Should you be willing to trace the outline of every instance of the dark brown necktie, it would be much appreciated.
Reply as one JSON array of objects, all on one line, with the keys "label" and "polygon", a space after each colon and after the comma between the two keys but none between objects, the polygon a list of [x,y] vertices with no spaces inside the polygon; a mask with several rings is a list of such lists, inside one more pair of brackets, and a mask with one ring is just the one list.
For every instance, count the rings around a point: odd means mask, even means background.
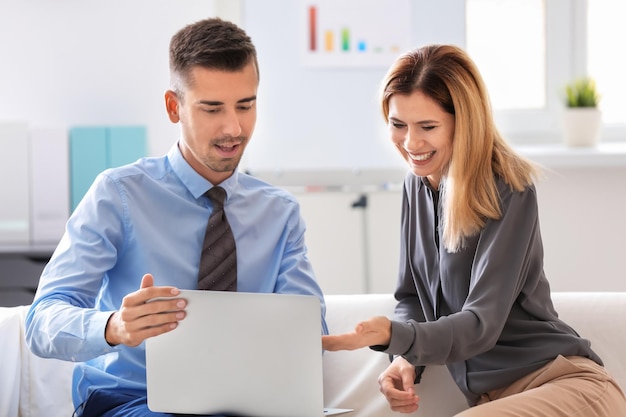
[{"label": "dark brown necktie", "polygon": [[205,193],[213,202],[214,206],[213,212],[209,218],[201,255],[198,279],[198,288],[202,290],[237,291],[237,268],[235,240],[224,210],[224,203],[226,196],[226,191],[221,187],[215,186]]}]

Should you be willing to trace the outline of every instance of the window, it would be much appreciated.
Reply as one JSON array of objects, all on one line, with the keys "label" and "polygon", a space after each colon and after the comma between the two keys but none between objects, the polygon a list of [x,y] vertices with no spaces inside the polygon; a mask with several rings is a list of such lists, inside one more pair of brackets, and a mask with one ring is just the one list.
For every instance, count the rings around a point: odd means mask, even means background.
[{"label": "window", "polygon": [[465,0],[466,36],[466,48],[479,67],[489,90],[497,123],[504,134],[514,142],[535,141],[560,141],[564,85],[578,76],[589,75],[596,79],[602,98],[604,130],[603,138],[626,140],[626,110],[620,99],[626,95],[626,85],[622,74],[626,73],[626,61],[620,59],[619,41],[626,38],[626,3],[606,0]]},{"label": "window", "polygon": [[538,109],[544,108],[546,104],[545,51],[545,14],[542,0],[468,0],[466,8],[467,32],[467,50],[477,64],[487,84],[494,109],[507,110],[519,108]]},{"label": "window", "polygon": [[593,0],[588,2],[587,17],[588,46],[587,51],[587,63],[588,73],[597,80],[597,86],[602,95],[600,105],[603,112],[603,120],[607,125],[620,124],[626,124],[626,105],[622,102],[626,94],[626,82],[623,77],[626,72],[626,61],[623,57],[623,53],[620,45],[626,37],[626,26],[623,22],[626,18],[626,2],[610,0]]}]

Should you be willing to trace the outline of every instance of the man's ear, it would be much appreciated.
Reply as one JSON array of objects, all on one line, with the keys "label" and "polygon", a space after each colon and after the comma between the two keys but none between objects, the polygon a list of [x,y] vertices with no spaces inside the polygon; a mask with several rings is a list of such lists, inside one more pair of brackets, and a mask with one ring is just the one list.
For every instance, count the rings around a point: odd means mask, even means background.
[{"label": "man's ear", "polygon": [[167,114],[169,118],[172,123],[176,123],[180,120],[178,112],[179,100],[175,92],[171,90],[166,90],[164,98],[165,98],[165,102]]}]

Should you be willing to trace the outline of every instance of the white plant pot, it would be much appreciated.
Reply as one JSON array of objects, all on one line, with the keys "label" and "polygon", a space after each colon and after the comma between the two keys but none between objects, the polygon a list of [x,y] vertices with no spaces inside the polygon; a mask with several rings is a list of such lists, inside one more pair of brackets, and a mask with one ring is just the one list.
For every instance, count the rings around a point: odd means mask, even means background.
[{"label": "white plant pot", "polygon": [[563,115],[563,123],[565,144],[569,146],[592,146],[596,145],[600,136],[602,114],[598,108],[586,107],[588,108],[566,108]]}]

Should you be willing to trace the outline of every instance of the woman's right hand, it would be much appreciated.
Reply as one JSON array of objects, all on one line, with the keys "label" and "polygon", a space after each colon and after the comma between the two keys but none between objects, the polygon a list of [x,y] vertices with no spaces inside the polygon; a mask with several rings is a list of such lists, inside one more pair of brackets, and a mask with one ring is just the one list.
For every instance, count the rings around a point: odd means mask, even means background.
[{"label": "woman's right hand", "polygon": [[419,406],[419,396],[416,395],[414,382],[416,375],[415,367],[402,357],[398,356],[378,378],[379,387],[381,392],[385,397],[389,403],[392,410],[396,412],[409,413],[416,411]]},{"label": "woman's right hand", "polygon": [[346,350],[354,350],[375,345],[389,345],[391,336],[391,322],[387,317],[381,316],[377,316],[369,319],[358,324],[353,332],[335,335],[322,335],[322,344],[323,350],[333,351]]}]

